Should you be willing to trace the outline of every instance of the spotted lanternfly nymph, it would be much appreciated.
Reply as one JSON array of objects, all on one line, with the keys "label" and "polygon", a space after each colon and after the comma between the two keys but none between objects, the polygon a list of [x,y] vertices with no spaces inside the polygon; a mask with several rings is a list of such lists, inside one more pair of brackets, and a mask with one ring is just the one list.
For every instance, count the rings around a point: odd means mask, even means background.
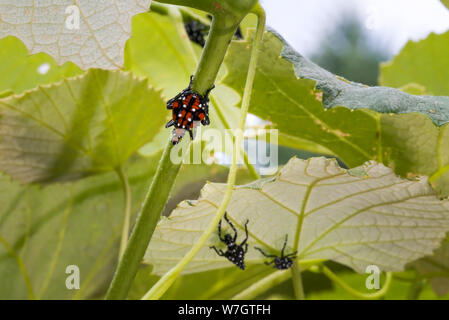
[{"label": "spotted lanternfly nymph", "polygon": [[191,89],[193,79],[193,75],[190,80],[189,87],[172,99],[167,102],[167,109],[172,110],[172,119],[166,124],[166,128],[174,127],[172,141],[173,145],[177,145],[188,131],[192,140],[195,138],[195,129],[200,123],[206,126],[210,124],[209,115],[209,100],[208,96],[215,86],[208,90],[204,97]]},{"label": "spotted lanternfly nymph", "polygon": [[236,243],[237,239],[237,230],[227,217],[227,213],[226,212],[224,218],[234,232],[234,236],[227,234],[223,237],[222,236],[221,226],[222,222],[220,221],[218,228],[218,234],[221,241],[228,247],[225,253],[223,250],[218,249],[214,246],[209,248],[216,250],[215,251],[218,255],[226,258],[235,265],[239,268],[243,270],[245,269],[244,258],[248,250],[248,246],[247,242],[248,238],[248,231],[247,226],[249,219],[245,224],[245,232],[246,236],[242,243],[239,245]]},{"label": "spotted lanternfly nymph", "polygon": [[269,258],[273,258],[273,260],[268,262],[265,262],[266,265],[274,265],[273,268],[280,270],[286,270],[291,268],[293,264],[293,260],[296,256],[297,252],[292,253],[285,255],[284,254],[285,249],[287,244],[288,236],[289,235],[286,235],[283,247],[281,251],[281,256],[267,254],[261,249],[256,247],[255,249],[256,249],[262,253],[265,257]]},{"label": "spotted lanternfly nymph", "polygon": [[195,20],[194,20],[184,24],[186,32],[189,37],[190,40],[196,43],[202,47],[206,46],[205,45],[205,36],[207,35],[208,31],[208,27],[207,27],[203,24]]}]

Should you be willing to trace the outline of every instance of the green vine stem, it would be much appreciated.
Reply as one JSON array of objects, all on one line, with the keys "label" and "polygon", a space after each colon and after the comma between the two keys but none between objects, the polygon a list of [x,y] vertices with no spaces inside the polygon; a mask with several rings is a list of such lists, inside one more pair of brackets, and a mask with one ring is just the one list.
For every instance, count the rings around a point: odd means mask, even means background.
[{"label": "green vine stem", "polygon": [[182,164],[174,164],[170,159],[170,154],[173,147],[172,143],[168,141],[146,197],[143,204],[130,238],[118,266],[106,296],[106,300],[126,299],[129,290],[136,275],[142,259],[158,222],[162,211],[164,208],[177,175]]},{"label": "green vine stem", "polygon": [[[260,177],[257,171],[253,165],[249,162],[249,158],[248,155],[244,149],[243,145],[239,147],[242,149],[243,159],[252,179],[256,180],[260,179]],[[211,99],[212,104],[216,107],[215,110],[226,129],[231,129],[230,125],[222,111],[218,102],[214,97],[212,94]]]},{"label": "green vine stem", "polygon": [[291,270],[295,299],[298,300],[305,300],[305,295],[304,290],[300,265],[299,266],[298,260],[295,260],[293,266]]},{"label": "green vine stem", "polygon": [[[158,299],[167,291],[177,278],[185,267],[195,256],[205,244],[215,230],[219,222],[223,216],[231,198],[236,178],[237,170],[237,155],[243,139],[243,131],[249,106],[253,86],[260,47],[265,29],[265,12],[258,3],[251,12],[256,14],[259,20],[252,50],[248,74],[242,101],[240,122],[239,127],[240,129],[234,139],[234,144],[232,162],[229,173],[225,194],[215,216],[199,239],[186,255],[149,290],[142,299],[147,300],[153,300]],[[213,23],[210,38],[215,35],[219,36],[214,28],[221,28],[220,18],[216,18]],[[208,77],[209,71],[199,68],[199,72],[203,71],[203,76]],[[227,30],[232,33],[230,40],[235,30]],[[208,53],[203,53],[203,57],[208,55]],[[211,39],[212,43],[215,40]]]},{"label": "green vine stem", "polygon": [[[219,70],[222,64],[229,45],[233,37],[238,24],[228,26],[228,21],[225,16],[218,15],[213,19],[208,39],[199,62],[197,72],[193,80],[192,89],[197,92],[203,95],[209,90],[211,86],[215,81]],[[222,59],[217,59],[217,57],[222,57]],[[209,63],[209,61],[213,61],[215,63]]]},{"label": "green vine stem", "polygon": [[119,178],[121,182],[124,194],[125,202],[125,211],[120,245],[119,254],[119,258],[122,256],[126,248],[129,236],[130,225],[131,213],[131,208],[132,200],[131,191],[128,179],[121,165],[116,171]]},{"label": "green vine stem", "polygon": [[251,300],[257,298],[261,294],[265,292],[271,288],[287,280],[291,277],[291,273],[286,270],[283,271],[277,271],[273,273],[259,281],[250,286],[246,289],[233,297],[232,296],[232,300]]},{"label": "green vine stem", "polygon": [[345,282],[328,268],[322,264],[319,268],[320,271],[331,280],[333,281],[343,289],[352,295],[358,298],[366,300],[375,300],[381,298],[387,294],[391,286],[393,275],[390,271],[386,273],[386,279],[384,285],[381,289],[374,293],[370,294],[363,293],[353,288]]},{"label": "green vine stem", "polygon": [[150,11],[160,13],[158,14],[166,15],[170,15],[169,10],[172,9],[178,9],[180,12],[182,17],[184,17],[196,20],[207,26],[210,26],[211,21],[203,16],[197,14],[191,10],[187,10],[183,7],[172,7],[168,5],[160,3],[156,1],[152,1]]},{"label": "green vine stem", "polygon": [[408,300],[419,300],[419,296],[420,296],[427,283],[427,279],[424,279],[419,277],[415,279],[415,280],[411,285],[406,298]]},{"label": "green vine stem", "polygon": [[[127,246],[123,254],[106,295],[106,299],[125,299],[136,275],[141,261],[153,234],[180,168],[182,164],[173,164],[170,160],[170,155],[173,145],[168,142],[138,217]],[[196,8],[215,13],[210,35],[208,39],[195,75],[192,89],[203,95],[213,84],[223,61],[227,48],[238,25],[246,14],[241,11],[236,14],[235,8],[243,10],[248,3],[253,3],[257,0],[243,0],[236,5],[232,2],[227,3],[223,0],[219,0],[224,5],[216,6],[217,2],[206,0],[197,0],[186,3],[163,1],[167,3],[191,5],[196,2]]]},{"label": "green vine stem", "polygon": [[[158,12],[164,9],[166,13],[171,17],[174,23],[176,29],[181,39],[186,50],[189,52],[196,64],[200,63],[199,62],[197,55],[194,50],[192,43],[189,39],[184,27],[183,18],[179,8],[173,7],[168,7],[165,5],[157,3],[156,6]],[[212,104],[215,108],[216,113],[226,129],[232,129],[222,110],[223,108],[214,96],[213,91],[210,98]],[[256,180],[261,179],[255,168],[249,161],[249,157],[243,147],[241,147],[244,161],[252,179]],[[151,8],[153,9],[154,1]]]}]

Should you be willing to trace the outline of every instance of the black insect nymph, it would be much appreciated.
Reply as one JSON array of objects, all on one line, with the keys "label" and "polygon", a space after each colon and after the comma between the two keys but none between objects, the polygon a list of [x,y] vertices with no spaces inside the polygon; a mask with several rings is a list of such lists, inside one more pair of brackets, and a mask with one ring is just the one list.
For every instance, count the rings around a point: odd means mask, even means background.
[{"label": "black insect nymph", "polygon": [[241,244],[236,244],[238,234],[236,228],[228,218],[226,212],[224,218],[234,232],[234,235],[229,234],[225,234],[223,238],[221,229],[222,225],[222,221],[221,220],[218,226],[218,233],[220,240],[227,246],[227,250],[225,251],[218,249],[214,246],[209,247],[214,250],[218,255],[226,258],[235,265],[239,268],[243,270],[245,269],[244,258],[248,250],[248,246],[247,242],[248,238],[248,231],[247,227],[249,220],[245,223],[245,232],[246,236]]},{"label": "black insect nymph", "polygon": [[286,270],[291,268],[293,264],[293,260],[296,256],[297,252],[295,252],[285,255],[284,254],[288,239],[288,235],[286,235],[283,247],[281,251],[281,256],[267,254],[261,249],[256,247],[255,249],[256,249],[262,253],[265,257],[269,258],[273,258],[273,260],[271,261],[265,262],[266,265],[272,265],[273,263],[273,268],[280,270]]}]

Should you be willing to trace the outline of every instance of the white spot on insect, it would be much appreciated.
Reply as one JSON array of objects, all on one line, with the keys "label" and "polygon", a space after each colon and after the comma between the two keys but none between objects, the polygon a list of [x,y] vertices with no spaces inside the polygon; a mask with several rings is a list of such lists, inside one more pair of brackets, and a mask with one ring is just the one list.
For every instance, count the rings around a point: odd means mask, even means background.
[{"label": "white spot on insect", "polygon": [[40,65],[37,70],[39,74],[40,74],[44,75],[47,74],[51,67],[49,63],[44,63]]},{"label": "white spot on insect", "polygon": [[188,121],[191,122],[191,118],[188,118]]},{"label": "white spot on insect", "polygon": [[183,107],[184,108],[186,108],[188,106],[184,104]]},{"label": "white spot on insect", "polygon": [[178,117],[182,117],[182,114],[180,113],[179,112]]}]

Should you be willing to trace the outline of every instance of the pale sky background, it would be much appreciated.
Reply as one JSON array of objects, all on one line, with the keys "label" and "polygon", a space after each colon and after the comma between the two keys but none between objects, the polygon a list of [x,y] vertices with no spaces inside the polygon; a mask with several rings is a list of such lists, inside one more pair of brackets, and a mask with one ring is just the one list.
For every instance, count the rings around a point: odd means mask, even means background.
[{"label": "pale sky background", "polygon": [[267,23],[281,34],[297,51],[306,56],[312,54],[319,45],[320,41],[332,27],[342,12],[341,8],[355,8],[364,22],[367,29],[372,34],[374,38],[388,45],[392,50],[391,54],[396,54],[409,39],[417,40],[425,38],[431,32],[441,33],[449,30],[449,11],[437,0],[260,0],[267,12]]}]

